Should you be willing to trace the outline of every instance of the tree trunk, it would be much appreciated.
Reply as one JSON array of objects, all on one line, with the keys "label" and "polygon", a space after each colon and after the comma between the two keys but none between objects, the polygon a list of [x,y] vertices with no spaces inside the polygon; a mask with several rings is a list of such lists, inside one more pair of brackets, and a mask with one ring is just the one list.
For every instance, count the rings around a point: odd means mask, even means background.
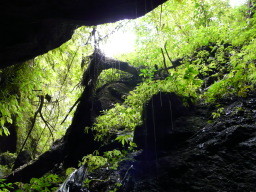
[{"label": "tree trunk", "polygon": [[17,181],[28,182],[31,178],[36,177],[40,177],[51,170],[57,165],[63,163],[65,168],[70,167],[77,167],[78,161],[84,156],[91,153],[95,150],[98,150],[102,144],[99,142],[94,140],[94,132],[90,129],[85,133],[85,127],[90,127],[93,125],[95,112],[94,111],[94,96],[96,83],[98,78],[100,74],[104,69],[115,68],[119,69],[123,71],[128,72],[134,75],[134,76],[138,76],[138,72],[136,68],[131,66],[127,63],[107,58],[98,50],[94,50],[96,51],[90,56],[91,62],[88,67],[84,74],[82,83],[85,87],[85,88],[79,100],[80,100],[73,118],[72,122],[63,138],[48,151],[43,154],[35,161],[14,171],[13,173],[6,177],[7,182],[13,182]]}]

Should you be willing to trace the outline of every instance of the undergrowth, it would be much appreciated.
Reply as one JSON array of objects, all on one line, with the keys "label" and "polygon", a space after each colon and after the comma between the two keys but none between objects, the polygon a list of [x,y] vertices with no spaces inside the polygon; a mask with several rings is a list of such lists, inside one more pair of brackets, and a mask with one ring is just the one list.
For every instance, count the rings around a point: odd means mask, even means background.
[{"label": "undergrowth", "polygon": [[[248,7],[244,6],[232,8],[224,0],[205,1],[195,0],[179,1],[169,0],[163,5],[147,15],[132,22],[137,35],[137,39],[135,51],[129,54],[120,56],[117,58],[142,69],[140,75],[144,80],[125,98],[124,104],[115,104],[114,108],[104,111],[102,115],[97,118],[93,126],[85,129],[92,129],[96,132],[95,139],[106,144],[111,135],[117,135],[115,139],[130,150],[135,147],[133,140],[133,129],[142,124],[142,115],[143,107],[152,96],[159,92],[173,92],[188,101],[218,104],[219,99],[234,97],[246,97],[250,92],[255,91],[256,79],[256,17],[248,15]],[[13,72],[12,67],[0,72],[5,81],[0,81],[1,85],[0,98],[0,135],[9,135],[8,125],[16,123],[19,128],[18,149],[20,147],[31,125],[31,119],[38,107],[40,95],[51,95],[53,100],[45,102],[43,114],[49,122],[53,122],[50,126],[41,119],[36,121],[35,130],[30,136],[25,148],[34,152],[35,156],[49,148],[49,137],[59,138],[71,121],[71,116],[53,136],[49,136],[51,130],[56,130],[67,110],[77,98],[80,91],[77,89],[82,72],[79,62],[84,58],[84,54],[89,55],[92,46],[84,46],[91,43],[90,36],[91,28],[83,28],[78,30],[74,36],[77,41],[69,42],[58,49],[51,51],[48,55],[42,56],[21,66]],[[51,191],[56,190],[56,184],[63,181],[59,176],[50,174],[39,179],[32,179],[29,184],[0,182],[0,191],[14,191]],[[123,160],[125,152],[114,150],[102,154],[89,154],[82,159],[80,165],[87,165],[90,172],[102,167],[117,168],[119,162]],[[101,74],[98,87],[110,81],[118,80],[123,74],[113,70],[108,70]],[[222,107],[213,113],[213,118],[218,118],[222,112]],[[176,59],[180,59],[180,65],[174,67]],[[88,64],[82,61],[84,69]],[[86,43],[85,36],[89,39]]]}]

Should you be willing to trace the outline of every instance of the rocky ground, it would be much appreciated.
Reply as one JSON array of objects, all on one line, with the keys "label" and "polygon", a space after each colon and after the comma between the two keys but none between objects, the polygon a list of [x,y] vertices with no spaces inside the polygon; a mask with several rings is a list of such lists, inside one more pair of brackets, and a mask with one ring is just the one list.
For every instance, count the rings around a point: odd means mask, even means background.
[{"label": "rocky ground", "polygon": [[[94,178],[101,177],[102,181],[95,180],[90,189],[86,188],[80,188],[79,191],[109,191],[115,188],[115,184],[119,182],[123,184],[119,191],[126,192],[193,192],[232,192],[236,191],[243,192],[252,192],[256,190],[256,99],[253,94],[251,97],[243,98],[231,98],[221,102],[223,108],[214,120],[211,116],[212,112],[217,110],[212,107],[204,105],[200,105],[189,108],[185,114],[178,115],[173,119],[171,132],[169,128],[171,122],[162,123],[160,128],[155,126],[155,128],[167,131],[164,137],[168,140],[164,146],[156,144],[157,147],[145,147],[149,145],[142,145],[143,150],[129,156],[133,159],[122,162],[118,170],[114,171],[103,169],[99,170],[92,175],[87,175],[86,177]],[[156,139],[161,140],[162,135],[158,134]],[[145,109],[143,113],[147,113],[151,109]],[[153,142],[152,138],[148,138],[147,142]],[[161,109],[158,115],[162,116]],[[173,95],[169,98],[173,101]],[[163,108],[162,112],[167,112]],[[141,139],[143,134],[139,134]],[[146,129],[150,130],[147,125]],[[152,155],[148,155],[151,151]]]},{"label": "rocky ground", "polygon": [[[245,99],[241,98],[232,100],[227,100],[223,102],[223,109],[219,118],[215,119],[210,123],[205,123],[205,125],[191,137],[171,150],[167,150],[162,154],[158,155],[156,159],[151,161],[144,161],[138,160],[134,165],[135,168],[133,174],[130,178],[126,189],[121,191],[151,191],[172,192],[197,191],[214,192],[221,191],[221,192],[242,191],[247,192],[256,190],[256,124],[255,120],[256,116],[256,98],[250,97]],[[197,118],[200,117],[200,108],[195,109],[194,114],[187,119],[194,119],[193,116]],[[190,126],[197,126],[198,119],[195,121],[191,122]],[[196,117],[195,114],[199,115]]]}]

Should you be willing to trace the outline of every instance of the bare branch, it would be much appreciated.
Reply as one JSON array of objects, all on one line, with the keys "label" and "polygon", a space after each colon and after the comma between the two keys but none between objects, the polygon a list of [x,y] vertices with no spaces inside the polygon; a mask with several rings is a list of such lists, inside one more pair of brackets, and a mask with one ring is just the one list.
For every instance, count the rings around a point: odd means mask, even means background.
[{"label": "bare branch", "polygon": [[165,57],[164,53],[163,48],[161,48],[161,52],[163,57],[163,61],[164,67],[167,73],[169,74],[169,72],[167,66]]},{"label": "bare branch", "polygon": [[48,128],[50,133],[52,137],[53,143],[54,141],[54,136],[52,131],[51,128],[54,129],[49,123],[49,122],[46,121],[43,116],[41,111],[40,110],[39,114],[41,118],[45,124],[47,128]]},{"label": "bare branch", "polygon": [[40,102],[40,103],[38,108],[34,115],[34,116],[32,120],[32,124],[30,129],[27,135],[25,140],[24,141],[18,154],[17,153],[17,157],[22,151],[23,150],[26,143],[29,137],[30,136],[33,129],[35,125],[36,119],[39,112],[40,114],[41,109],[42,110],[44,102],[44,97],[45,96],[41,95],[39,96]]},{"label": "bare branch", "polygon": [[79,103],[80,99],[79,97],[77,100],[69,110],[69,111],[61,123],[61,125],[64,123],[68,116],[76,105]]},{"label": "bare branch", "polygon": [[167,40],[164,45],[164,48],[167,56],[171,64],[172,64],[172,61],[168,53],[167,48]]}]

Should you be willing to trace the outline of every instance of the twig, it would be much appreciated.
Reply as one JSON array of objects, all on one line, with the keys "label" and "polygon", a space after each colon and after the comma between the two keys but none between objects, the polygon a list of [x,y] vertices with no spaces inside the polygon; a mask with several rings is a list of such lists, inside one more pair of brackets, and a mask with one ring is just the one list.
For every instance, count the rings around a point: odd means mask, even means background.
[{"label": "twig", "polygon": [[164,48],[167,56],[171,64],[172,64],[172,61],[168,53],[167,48],[167,40],[164,45]]},{"label": "twig", "polygon": [[45,124],[47,128],[48,128],[53,140],[54,143],[54,136],[52,131],[51,128],[54,129],[49,123],[49,122],[46,121],[43,116],[41,111],[40,110],[39,114],[41,118]]},{"label": "twig", "polygon": [[69,110],[69,111],[61,123],[61,125],[64,123],[68,116],[75,106],[79,103],[80,99],[79,97],[77,100]]},{"label": "twig", "polygon": [[37,114],[38,116],[38,112],[39,114],[41,110],[42,110],[44,102],[44,96],[42,95],[39,96],[40,102],[40,103],[38,108],[34,115],[32,122],[31,128],[30,129],[25,140],[24,141],[20,150],[18,154],[17,153],[17,157],[22,151],[32,131],[35,125]]},{"label": "twig", "polygon": [[130,170],[133,169],[133,165],[131,165],[126,172],[121,182],[123,185],[123,183],[127,176]]},{"label": "twig", "polygon": [[167,66],[165,57],[164,52],[162,47],[161,50],[161,51],[163,58],[164,67],[167,73],[169,74],[169,72]]}]

